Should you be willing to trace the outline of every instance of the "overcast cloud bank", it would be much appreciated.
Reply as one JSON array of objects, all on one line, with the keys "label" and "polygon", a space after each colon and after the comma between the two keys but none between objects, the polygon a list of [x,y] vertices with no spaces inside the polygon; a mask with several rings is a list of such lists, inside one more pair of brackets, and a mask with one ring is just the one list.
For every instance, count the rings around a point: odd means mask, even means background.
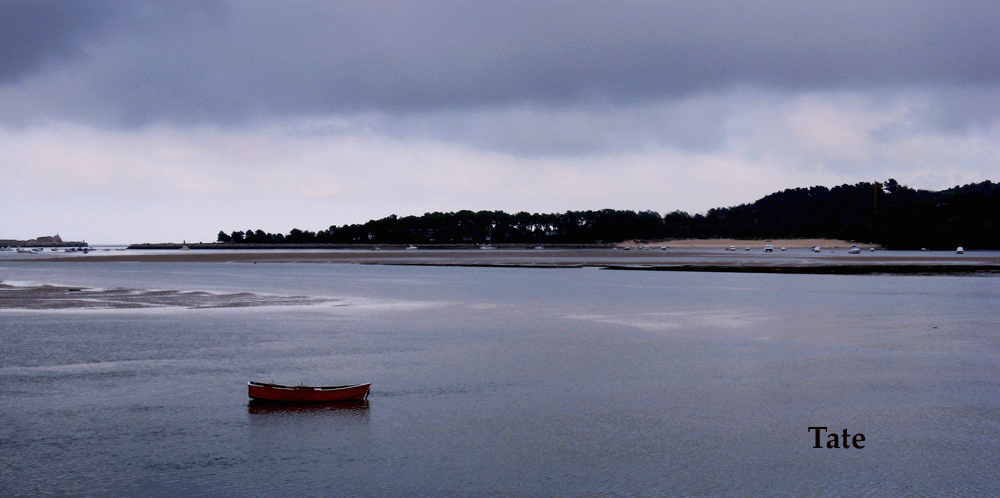
[{"label": "overcast cloud bank", "polygon": [[[211,239],[219,229],[318,229],[385,216],[463,209],[549,211],[604,208],[702,211],[711,207],[742,203],[781,188],[896,178],[915,187],[937,189],[998,176],[1000,141],[1000,3],[987,1],[749,2],[712,0],[696,2],[211,2],[17,1],[0,4],[0,169],[4,210],[20,214],[3,225],[4,237],[32,237],[57,231],[67,236],[117,242]],[[23,207],[49,194],[44,206]]]}]

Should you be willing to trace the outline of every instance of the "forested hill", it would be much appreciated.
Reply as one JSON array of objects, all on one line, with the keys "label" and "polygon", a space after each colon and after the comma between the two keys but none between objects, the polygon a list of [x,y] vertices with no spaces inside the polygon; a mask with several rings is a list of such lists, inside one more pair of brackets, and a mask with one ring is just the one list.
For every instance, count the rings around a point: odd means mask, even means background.
[{"label": "forested hill", "polygon": [[492,243],[547,244],[577,244],[677,238],[831,238],[878,243],[893,249],[923,248],[952,250],[957,246],[982,249],[1000,249],[1000,185],[987,181],[939,191],[915,190],[890,179],[883,183],[861,183],[830,188],[820,186],[790,189],[768,195],[750,204],[715,209],[696,215],[675,211],[664,216],[652,211],[635,212],[606,209],[597,211],[570,211],[560,214],[507,213],[499,211],[463,211],[402,217],[392,216],[358,225],[333,226],[317,232],[294,229],[286,235],[253,230],[218,233],[219,242],[254,243],[473,244],[486,243],[492,234]]},{"label": "forested hill", "polygon": [[722,235],[747,238],[822,237],[878,243],[890,248],[903,249],[953,249],[957,246],[980,248],[1000,248],[1000,185],[987,181],[939,191],[914,190],[891,179],[883,183],[861,183],[830,188],[820,186],[808,188],[789,189],[766,196],[751,204],[710,210],[705,217],[708,230],[698,236]]}]

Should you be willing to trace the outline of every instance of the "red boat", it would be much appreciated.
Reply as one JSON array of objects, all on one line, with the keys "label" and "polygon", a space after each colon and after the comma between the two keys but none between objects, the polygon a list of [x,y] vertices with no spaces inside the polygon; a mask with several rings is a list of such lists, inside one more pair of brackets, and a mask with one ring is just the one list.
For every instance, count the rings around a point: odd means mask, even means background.
[{"label": "red boat", "polygon": [[358,400],[365,400],[369,392],[370,384],[335,386],[286,386],[274,384],[254,382],[250,381],[248,385],[248,394],[251,399],[258,400],[296,403],[311,402],[332,402]]}]

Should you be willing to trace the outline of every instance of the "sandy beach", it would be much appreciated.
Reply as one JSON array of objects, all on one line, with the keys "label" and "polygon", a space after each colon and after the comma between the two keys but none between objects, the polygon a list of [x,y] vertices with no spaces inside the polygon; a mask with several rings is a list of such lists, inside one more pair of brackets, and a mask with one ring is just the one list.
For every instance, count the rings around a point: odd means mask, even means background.
[{"label": "sandy beach", "polygon": [[628,241],[619,244],[620,247],[650,246],[656,248],[662,247],[684,249],[723,249],[734,246],[741,250],[748,246],[754,249],[762,249],[764,245],[770,243],[777,249],[783,247],[790,249],[808,249],[816,246],[826,249],[845,249],[855,245],[862,249],[881,248],[878,244],[859,243],[834,239],[768,239],[764,240],[736,239],[683,239],[679,240],[653,241],[644,242]]}]

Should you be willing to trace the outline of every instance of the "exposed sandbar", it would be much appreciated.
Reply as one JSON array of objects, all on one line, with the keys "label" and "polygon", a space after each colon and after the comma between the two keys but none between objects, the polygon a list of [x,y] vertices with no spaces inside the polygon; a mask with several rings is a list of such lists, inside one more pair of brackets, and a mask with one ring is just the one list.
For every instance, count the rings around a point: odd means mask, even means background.
[{"label": "exposed sandbar", "polygon": [[158,290],[131,289],[127,288],[101,289],[49,285],[29,286],[16,286],[0,283],[0,309],[15,310],[96,309],[201,308],[236,308],[266,306],[312,305],[330,302],[335,300],[300,296],[267,296],[246,292],[222,294],[194,291]]},{"label": "exposed sandbar", "polygon": [[788,249],[808,249],[816,246],[826,249],[846,249],[856,245],[860,248],[866,250],[870,248],[881,248],[879,244],[861,243],[834,239],[690,239],[681,239],[677,240],[649,241],[628,241],[618,244],[619,247],[637,247],[648,246],[654,248],[664,247],[682,249],[724,249],[733,246],[741,250],[748,246],[754,249],[763,249],[764,245],[770,243],[777,249],[784,247]]},{"label": "exposed sandbar", "polygon": [[[548,250],[512,249],[480,250],[405,250],[273,251],[263,250],[150,252],[145,254],[139,251],[129,253],[42,259],[25,259],[21,261],[79,262],[240,263],[321,263],[441,266],[544,268],[586,267],[638,270],[769,273],[850,274],[1000,274],[1000,257],[995,252],[959,255],[952,252],[914,253],[898,253],[890,251],[864,251],[859,255],[849,255],[845,249],[824,249],[820,254],[799,247],[765,254],[762,249],[727,251],[723,249],[661,249],[646,250],[596,249],[573,250],[559,249]],[[812,240],[802,244],[808,247]]]}]

